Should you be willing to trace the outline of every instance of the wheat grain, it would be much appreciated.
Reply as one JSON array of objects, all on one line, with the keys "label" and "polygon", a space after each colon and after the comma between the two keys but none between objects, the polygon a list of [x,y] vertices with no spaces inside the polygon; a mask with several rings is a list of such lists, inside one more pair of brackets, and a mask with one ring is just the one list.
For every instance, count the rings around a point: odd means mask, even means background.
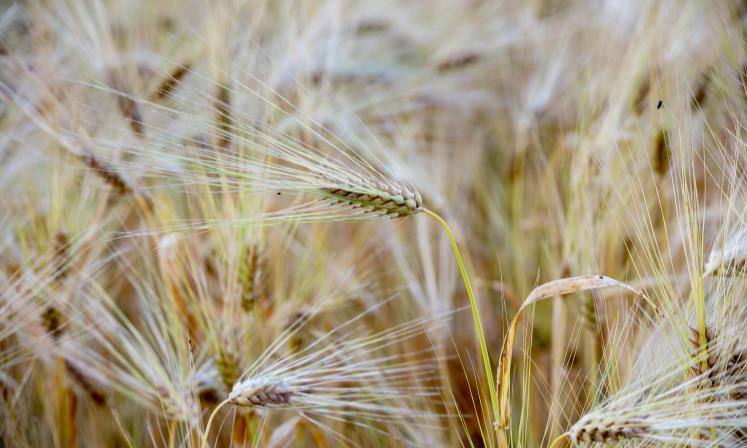
[{"label": "wheat grain", "polygon": [[49,305],[44,311],[42,315],[42,319],[46,330],[54,339],[58,339],[63,332],[63,320],[62,315],[57,307],[53,305]]},{"label": "wheat grain", "polygon": [[114,167],[105,161],[99,158],[91,152],[87,152],[80,157],[83,163],[88,167],[106,183],[110,185],[115,191],[118,194],[122,196],[127,195],[133,192],[132,188],[126,180],[118,173]]},{"label": "wheat grain", "polygon": [[[702,375],[706,375],[712,386],[716,385],[718,380],[719,372],[716,368],[717,359],[714,346],[713,348],[714,339],[711,328],[706,327],[705,333],[705,337],[701,339],[701,331],[694,327],[690,327],[690,341],[692,348],[693,365],[691,367],[690,372],[693,377],[699,377]],[[705,361],[702,360],[705,353]],[[705,346],[703,343],[705,340]]]},{"label": "wheat grain", "polygon": [[670,139],[669,133],[666,129],[662,129],[657,134],[654,146],[653,157],[653,165],[654,169],[659,176],[662,177],[666,175],[670,168],[670,160],[671,156]]},{"label": "wheat grain", "polygon": [[583,443],[606,443],[625,440],[632,440],[642,437],[648,430],[648,426],[645,422],[644,418],[632,420],[619,419],[621,420],[598,418],[591,417],[581,421],[572,428],[568,434],[573,444],[577,446]]},{"label": "wheat grain", "polygon": [[260,253],[260,248],[255,244],[250,244],[245,250],[245,261],[240,265],[239,274],[241,282],[241,306],[244,311],[251,311],[253,307],[263,296],[265,259]]},{"label": "wheat grain", "polygon": [[453,55],[445,59],[437,64],[437,70],[441,72],[445,72],[464,68],[470,65],[472,65],[480,61],[481,56],[478,52],[472,51],[465,51]]}]

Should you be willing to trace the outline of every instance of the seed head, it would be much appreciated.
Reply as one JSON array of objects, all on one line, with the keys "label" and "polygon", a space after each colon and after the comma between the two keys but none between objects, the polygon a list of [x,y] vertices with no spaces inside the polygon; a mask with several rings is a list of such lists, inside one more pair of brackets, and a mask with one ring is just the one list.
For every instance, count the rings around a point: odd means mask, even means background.
[{"label": "seed head", "polygon": [[592,416],[588,416],[576,424],[569,433],[571,440],[576,447],[581,443],[590,443],[594,442],[603,443],[607,442],[634,439],[638,438],[646,432],[646,425],[638,420],[633,420],[619,419],[621,420],[593,418]]},{"label": "seed head", "polygon": [[293,395],[298,391],[283,380],[277,381],[271,381],[260,379],[252,379],[250,378],[235,385],[229,396],[229,402],[236,405],[254,407],[279,407],[290,406]]},{"label": "seed head", "polygon": [[358,182],[352,182],[335,180],[335,187],[327,188],[321,190],[333,199],[335,204],[348,204],[356,208],[366,208],[373,213],[378,213],[383,216],[402,217],[414,214],[422,211],[422,198],[419,192],[400,184],[371,180],[362,180]]}]

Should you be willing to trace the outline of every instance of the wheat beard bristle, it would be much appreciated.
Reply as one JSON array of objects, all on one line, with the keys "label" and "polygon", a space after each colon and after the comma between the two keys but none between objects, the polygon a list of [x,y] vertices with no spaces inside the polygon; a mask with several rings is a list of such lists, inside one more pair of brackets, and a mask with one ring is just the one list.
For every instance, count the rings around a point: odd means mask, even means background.
[{"label": "wheat beard bristle", "polygon": [[272,383],[260,382],[254,382],[250,380],[236,385],[229,396],[229,402],[236,405],[254,407],[267,407],[288,406],[297,390],[288,385],[284,381],[270,382]]},{"label": "wheat beard bristle", "polygon": [[351,205],[356,208],[368,208],[370,212],[378,212],[395,217],[401,217],[411,215],[422,211],[422,198],[419,192],[407,188],[403,186],[395,186],[382,182],[367,182],[359,187],[346,183],[338,182],[336,187],[321,189],[324,193],[337,199],[334,203]]}]

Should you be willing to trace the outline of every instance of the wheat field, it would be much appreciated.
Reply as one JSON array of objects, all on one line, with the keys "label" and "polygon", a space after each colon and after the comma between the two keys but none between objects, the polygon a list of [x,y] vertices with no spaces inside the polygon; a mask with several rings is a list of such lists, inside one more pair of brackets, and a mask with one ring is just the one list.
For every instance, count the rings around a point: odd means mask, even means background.
[{"label": "wheat field", "polygon": [[0,448],[23,447],[607,447],[747,447],[747,135],[747,3],[734,1],[620,0],[29,0],[0,3]]}]

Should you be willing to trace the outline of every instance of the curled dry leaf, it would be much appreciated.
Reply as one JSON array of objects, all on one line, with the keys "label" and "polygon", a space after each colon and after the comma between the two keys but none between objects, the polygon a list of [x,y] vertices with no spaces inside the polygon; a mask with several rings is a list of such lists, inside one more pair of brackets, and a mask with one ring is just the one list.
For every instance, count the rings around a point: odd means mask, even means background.
[{"label": "curled dry leaf", "polygon": [[510,383],[510,374],[512,358],[512,349],[519,323],[523,315],[523,311],[531,305],[548,298],[561,296],[586,291],[615,287],[625,289],[648,301],[643,292],[627,284],[603,275],[590,275],[586,276],[571,277],[552,281],[539,286],[529,294],[515,316],[505,337],[497,373],[498,383],[497,389],[499,406],[498,427],[504,431],[509,426],[510,420],[509,405]]}]

